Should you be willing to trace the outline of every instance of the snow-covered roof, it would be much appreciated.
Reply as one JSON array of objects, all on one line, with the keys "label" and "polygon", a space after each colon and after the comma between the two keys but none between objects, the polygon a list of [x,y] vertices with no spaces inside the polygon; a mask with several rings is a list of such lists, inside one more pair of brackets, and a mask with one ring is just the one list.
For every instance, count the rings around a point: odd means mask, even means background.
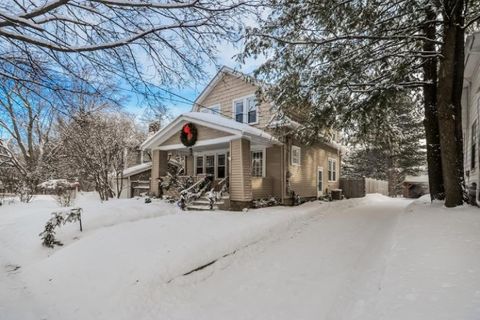
[{"label": "snow-covered roof", "polygon": [[128,168],[123,171],[123,176],[126,177],[140,173],[148,170],[151,169],[152,165],[152,163],[151,162],[147,162],[145,163],[139,164]]},{"label": "snow-covered roof", "polygon": [[173,134],[177,133],[183,123],[188,122],[194,123],[222,131],[223,131],[232,135],[232,139],[242,138],[274,144],[282,144],[277,139],[268,133],[260,129],[254,127],[247,124],[238,122],[233,119],[218,115],[209,113],[195,112],[188,112],[179,116],[169,124],[147,139],[141,146],[142,149],[146,149],[154,147],[157,144],[161,143],[162,139],[165,139],[169,137]]},{"label": "snow-covered roof", "polygon": [[428,183],[428,175],[424,175],[416,176],[407,175],[404,180],[404,182],[413,183]]}]

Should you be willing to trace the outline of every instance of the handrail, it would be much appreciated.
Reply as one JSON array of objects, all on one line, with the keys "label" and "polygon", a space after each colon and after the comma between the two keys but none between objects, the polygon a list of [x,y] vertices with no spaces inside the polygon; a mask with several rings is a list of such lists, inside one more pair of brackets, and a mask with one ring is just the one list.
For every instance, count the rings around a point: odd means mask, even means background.
[{"label": "handrail", "polygon": [[195,188],[202,183],[208,178],[206,177],[203,178],[199,180],[195,183],[186,189],[185,189],[181,191],[180,190],[180,194],[184,194],[189,192],[190,191]]}]

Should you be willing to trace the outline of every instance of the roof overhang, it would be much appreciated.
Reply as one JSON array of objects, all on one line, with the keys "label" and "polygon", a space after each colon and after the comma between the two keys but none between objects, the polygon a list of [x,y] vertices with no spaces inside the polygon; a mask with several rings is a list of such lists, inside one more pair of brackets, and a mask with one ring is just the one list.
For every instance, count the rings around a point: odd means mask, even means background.
[{"label": "roof overhang", "polygon": [[468,36],[466,41],[465,50],[465,61],[464,78],[467,82],[471,82],[472,77],[475,75],[477,70],[478,70],[478,66],[480,62],[480,32],[475,32]]},{"label": "roof overhang", "polygon": [[221,131],[228,134],[224,137],[197,141],[194,147],[206,146],[227,143],[235,139],[244,138],[251,141],[255,145],[281,145],[282,143],[265,131],[250,126],[250,125],[237,122],[235,120],[226,118],[222,116],[196,112],[190,112],[179,116],[165,127],[158,131],[144,142],[141,145],[142,150],[149,149],[168,150],[183,149],[187,148],[181,144],[162,146],[160,145],[173,135],[179,133],[182,126],[186,123],[192,123]]}]

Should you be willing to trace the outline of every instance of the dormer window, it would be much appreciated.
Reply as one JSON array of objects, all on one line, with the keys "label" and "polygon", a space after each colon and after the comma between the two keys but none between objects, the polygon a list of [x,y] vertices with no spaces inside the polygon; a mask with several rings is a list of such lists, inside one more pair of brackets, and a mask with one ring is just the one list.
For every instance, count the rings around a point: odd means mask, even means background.
[{"label": "dormer window", "polygon": [[249,96],[244,98],[233,101],[233,118],[238,122],[246,123],[251,124],[255,124],[258,122],[257,107],[255,96]]}]

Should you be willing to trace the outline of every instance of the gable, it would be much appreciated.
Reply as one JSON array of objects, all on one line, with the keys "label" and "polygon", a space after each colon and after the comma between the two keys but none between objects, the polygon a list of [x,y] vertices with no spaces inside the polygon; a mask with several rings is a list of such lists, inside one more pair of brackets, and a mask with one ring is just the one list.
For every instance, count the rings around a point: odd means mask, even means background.
[{"label": "gable", "polygon": [[[239,99],[243,99],[249,96],[254,96],[259,88],[258,85],[254,84],[243,78],[226,72],[223,72],[217,76],[220,77],[210,84],[209,83],[210,88],[207,87],[197,100],[192,110],[194,111],[201,112],[206,108],[215,106],[219,106],[221,115],[228,118],[233,118],[233,102]],[[265,128],[269,122],[271,117],[271,104],[263,102],[258,106],[257,115],[258,123],[253,125],[254,127]]]},{"label": "gable", "polygon": [[[196,124],[197,132],[198,136],[196,141],[199,141],[220,138],[232,135],[231,134],[223,131]],[[164,146],[181,144],[180,135],[180,129],[179,131],[174,132],[171,136],[158,146]]]},{"label": "gable", "polygon": [[219,80],[206,96],[196,102],[202,106],[209,107],[215,105],[221,105],[222,113],[228,113],[227,116],[231,116],[232,110],[232,100],[249,95],[254,95],[257,89],[255,85],[247,82],[243,79],[237,77],[230,74],[224,73],[220,80]]}]

